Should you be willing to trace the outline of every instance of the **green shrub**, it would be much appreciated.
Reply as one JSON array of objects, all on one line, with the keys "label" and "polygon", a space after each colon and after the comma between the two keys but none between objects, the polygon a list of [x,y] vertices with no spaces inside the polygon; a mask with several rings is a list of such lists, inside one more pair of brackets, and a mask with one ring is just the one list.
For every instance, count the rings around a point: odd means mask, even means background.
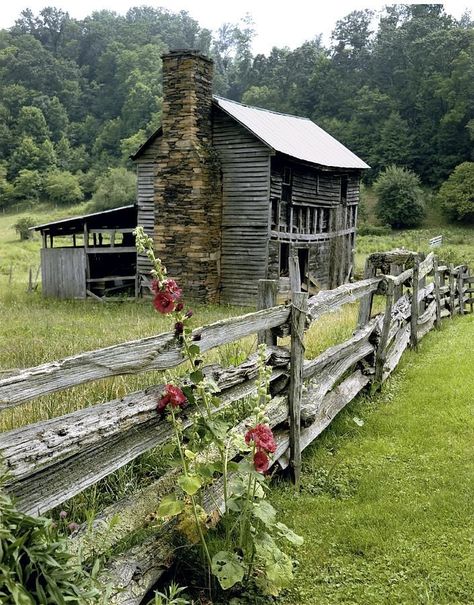
[{"label": "green shrub", "polygon": [[73,563],[72,556],[66,550],[67,538],[58,536],[51,520],[43,518],[33,518],[18,511],[9,497],[0,491],[0,604],[7,605],[87,605],[99,603],[100,591],[94,586],[95,580],[84,571],[77,563]]},{"label": "green shrub", "polygon": [[425,215],[419,177],[411,171],[397,166],[391,166],[381,173],[374,185],[378,198],[376,209],[377,216],[384,224],[388,224],[394,228],[415,227],[420,225]]},{"label": "green shrub", "polygon": [[361,223],[363,224],[358,225],[357,231],[358,235],[364,236],[368,235],[383,236],[391,234],[391,229],[390,225],[384,225],[380,226],[376,225],[372,225],[365,223]]},{"label": "green shrub", "polygon": [[91,206],[91,211],[100,211],[123,206],[133,204],[136,198],[136,175],[124,168],[112,168],[105,175],[96,180],[96,190],[92,197]]},{"label": "green shrub", "polygon": [[465,222],[474,222],[474,162],[465,162],[458,165],[441,187],[438,194],[438,199],[444,212],[450,219]]},{"label": "green shrub", "polygon": [[30,216],[26,216],[19,219],[13,226],[15,230],[19,235],[21,240],[27,240],[32,238],[33,234],[30,228],[37,224],[37,220]]},{"label": "green shrub", "polygon": [[45,179],[44,188],[46,194],[53,203],[64,205],[68,205],[80,202],[84,199],[84,195],[80,185],[78,177],[67,171],[58,171],[56,170],[49,173]]}]

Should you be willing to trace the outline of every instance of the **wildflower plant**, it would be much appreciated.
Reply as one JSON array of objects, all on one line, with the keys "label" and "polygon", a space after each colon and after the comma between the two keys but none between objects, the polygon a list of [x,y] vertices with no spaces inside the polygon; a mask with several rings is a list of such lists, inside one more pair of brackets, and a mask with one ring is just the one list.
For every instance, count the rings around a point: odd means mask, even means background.
[{"label": "wildflower plant", "polygon": [[[253,401],[253,414],[252,425],[244,434],[237,432],[228,419],[218,413],[223,404],[217,395],[219,390],[215,382],[203,373],[199,340],[194,339],[189,325],[192,311],[185,308],[181,289],[176,282],[168,277],[166,269],[154,253],[152,241],[139,226],[135,231],[137,251],[148,257],[152,264],[152,278],[153,305],[158,312],[170,316],[174,324],[175,336],[190,367],[190,374],[185,386],[167,384],[157,403],[157,412],[165,417],[173,426],[181,468],[176,491],[162,499],[157,514],[163,518],[177,517],[179,529],[193,542],[200,542],[203,560],[209,576],[214,575],[222,589],[255,587],[264,594],[276,595],[292,581],[294,561],[283,550],[284,543],[301,544],[303,540],[285,525],[277,521],[276,511],[266,498],[268,488],[265,476],[277,447],[265,410],[270,400],[269,386],[272,369],[266,365],[266,346],[261,344],[258,349],[258,373]],[[212,521],[205,512],[202,501],[202,491],[217,479],[222,482],[221,524],[211,532]],[[184,431],[182,413],[190,415],[193,421],[192,427]]]}]

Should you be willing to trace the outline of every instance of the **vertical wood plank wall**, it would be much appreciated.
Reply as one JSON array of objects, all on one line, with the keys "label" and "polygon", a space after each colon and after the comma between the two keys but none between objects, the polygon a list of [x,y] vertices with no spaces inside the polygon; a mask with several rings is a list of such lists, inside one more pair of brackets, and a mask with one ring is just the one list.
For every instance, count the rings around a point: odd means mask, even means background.
[{"label": "vertical wood plank wall", "polygon": [[[137,168],[137,224],[143,227],[146,234],[153,238],[154,232],[155,213],[154,204],[154,182],[155,160],[157,150],[158,138],[147,148],[136,162]],[[147,278],[151,269],[151,264],[146,256],[137,254],[137,273],[140,278]]]},{"label": "vertical wood plank wall", "polygon": [[268,248],[269,193],[270,150],[249,132],[217,108],[214,115],[213,143],[221,161],[223,177],[222,181],[223,193],[221,270],[221,301],[237,304],[252,305],[256,303],[258,284],[258,279],[266,279]]},{"label": "vertical wood plank wall", "polygon": [[[61,299],[86,298],[86,254],[84,248],[76,248],[69,247],[65,248],[41,248],[41,255],[42,285],[42,292],[44,296],[53,297]],[[61,275],[61,279],[57,278]]]}]

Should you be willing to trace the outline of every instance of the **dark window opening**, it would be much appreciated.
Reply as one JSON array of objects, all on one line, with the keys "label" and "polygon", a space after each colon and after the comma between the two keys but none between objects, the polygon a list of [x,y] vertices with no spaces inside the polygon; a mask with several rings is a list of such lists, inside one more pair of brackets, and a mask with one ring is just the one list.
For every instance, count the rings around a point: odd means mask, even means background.
[{"label": "dark window opening", "polygon": [[341,176],[341,181],[340,198],[342,202],[346,202],[347,201],[348,183],[348,178],[345,174],[344,176]]},{"label": "dark window opening", "polygon": [[283,184],[291,185],[292,183],[292,173],[291,168],[287,167],[284,167],[283,174],[283,181],[282,179]]},{"label": "dark window opening", "polygon": [[321,232],[324,233],[328,233],[330,229],[330,210],[328,209],[323,209],[322,211],[321,228]]},{"label": "dark window opening", "polygon": [[271,201],[271,229],[276,230],[278,230],[279,226],[279,210],[280,212],[279,204],[279,200],[276,198],[272,198]]},{"label": "dark window opening", "polygon": [[308,267],[309,256],[309,252],[308,248],[300,248],[296,251],[298,252],[298,257],[300,276],[301,283],[302,289],[307,291]]},{"label": "dark window opening", "polygon": [[289,257],[290,249],[288,243],[280,243],[279,273],[283,277],[289,275]]}]

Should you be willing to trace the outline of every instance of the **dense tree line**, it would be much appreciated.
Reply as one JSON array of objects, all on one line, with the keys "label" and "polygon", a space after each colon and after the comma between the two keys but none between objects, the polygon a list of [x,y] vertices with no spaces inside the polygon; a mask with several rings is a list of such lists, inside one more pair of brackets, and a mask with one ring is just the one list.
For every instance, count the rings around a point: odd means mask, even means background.
[{"label": "dense tree line", "polygon": [[[328,49],[318,36],[294,50],[274,47],[268,56],[251,54],[253,28],[249,18],[236,25],[225,24],[214,35],[185,13],[147,7],[132,8],[123,16],[107,11],[96,12],[81,21],[56,8],[45,8],[37,15],[26,9],[11,29],[0,31],[0,207],[26,198],[38,199],[45,196],[70,203],[92,195],[110,175],[109,168],[127,168],[128,157],[159,124],[162,99],[160,55],[169,48],[196,48],[214,57],[216,71],[215,92],[239,101],[279,111],[308,116],[339,139],[373,166],[366,178],[370,180],[391,163],[414,170],[426,185],[439,186],[459,163],[471,160],[474,134],[474,27],[468,15],[457,21],[445,13],[441,5],[419,5],[394,5],[386,8],[377,23],[371,10],[354,11],[336,23]],[[123,187],[133,187],[133,182],[122,177]]]}]

